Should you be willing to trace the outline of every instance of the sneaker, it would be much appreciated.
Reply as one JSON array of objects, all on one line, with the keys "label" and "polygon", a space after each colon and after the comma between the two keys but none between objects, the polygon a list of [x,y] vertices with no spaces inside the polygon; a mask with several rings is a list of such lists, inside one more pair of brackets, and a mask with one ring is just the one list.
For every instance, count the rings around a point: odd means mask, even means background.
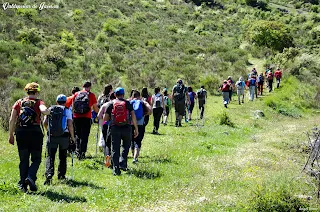
[{"label": "sneaker", "polygon": [[227,104],[224,104],[224,107],[227,108]]},{"label": "sneaker", "polygon": [[181,127],[182,127],[182,124],[180,122],[178,126]]},{"label": "sneaker", "polygon": [[129,169],[126,167],[120,167],[120,170],[124,171],[128,171]]},{"label": "sneaker", "polygon": [[52,179],[46,178],[45,183],[44,181],[44,185],[51,185],[52,181]]},{"label": "sneaker", "polygon": [[27,186],[25,183],[18,183],[18,188],[21,192],[26,193],[28,191]]},{"label": "sneaker", "polygon": [[119,168],[114,168],[113,170],[113,174],[114,176],[118,176],[121,175],[121,172]]},{"label": "sneaker", "polygon": [[30,190],[33,191],[37,191],[37,187],[34,181],[29,177],[27,178],[26,178],[25,182],[28,186],[29,185]]},{"label": "sneaker", "polygon": [[132,163],[135,163],[133,164],[138,163],[138,159],[133,159]]},{"label": "sneaker", "polygon": [[111,165],[111,158],[108,154],[105,158],[105,165],[108,169]]},{"label": "sneaker", "polygon": [[78,159],[80,160],[84,160],[86,157],[84,152],[83,152],[79,154]]}]

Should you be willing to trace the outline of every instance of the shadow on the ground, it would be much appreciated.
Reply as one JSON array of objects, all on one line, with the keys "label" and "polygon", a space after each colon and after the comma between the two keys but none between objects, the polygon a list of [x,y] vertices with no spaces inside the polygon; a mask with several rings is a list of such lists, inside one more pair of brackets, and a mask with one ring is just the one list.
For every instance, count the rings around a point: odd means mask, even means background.
[{"label": "shadow on the ground", "polygon": [[67,185],[71,187],[89,187],[93,189],[103,189],[105,188],[96,185],[92,183],[85,181],[80,181],[69,179],[70,180],[66,180],[65,183]]},{"label": "shadow on the ground", "polygon": [[65,202],[69,203],[74,202],[87,202],[87,199],[85,197],[77,196],[73,196],[63,193],[53,191],[49,190],[46,190],[48,191],[37,193],[30,193],[33,194],[38,194],[45,197],[54,202]]},{"label": "shadow on the ground", "polygon": [[150,168],[150,170],[146,168],[133,168],[135,169],[131,169],[126,173],[129,175],[133,175],[139,178],[144,179],[155,179],[161,177],[161,174],[159,170],[151,170]]}]

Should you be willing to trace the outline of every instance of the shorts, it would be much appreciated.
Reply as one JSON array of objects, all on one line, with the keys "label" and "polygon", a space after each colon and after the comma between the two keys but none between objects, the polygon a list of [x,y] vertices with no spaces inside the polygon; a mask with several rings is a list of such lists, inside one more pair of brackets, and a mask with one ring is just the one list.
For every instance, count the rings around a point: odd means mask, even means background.
[{"label": "shorts", "polygon": [[175,102],[175,112],[179,114],[178,115],[184,116],[185,112],[185,101],[183,100],[184,101]]}]

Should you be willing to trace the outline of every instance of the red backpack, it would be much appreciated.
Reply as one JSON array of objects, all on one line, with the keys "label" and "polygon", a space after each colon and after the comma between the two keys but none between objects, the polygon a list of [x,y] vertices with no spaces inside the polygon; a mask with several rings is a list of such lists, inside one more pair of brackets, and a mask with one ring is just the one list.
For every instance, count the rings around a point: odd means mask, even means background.
[{"label": "red backpack", "polygon": [[111,117],[112,115],[111,121],[112,119],[112,125],[123,126],[128,125],[129,123],[129,112],[126,106],[126,101],[116,100],[114,100],[113,103],[113,107]]},{"label": "red backpack", "polygon": [[269,72],[267,76],[268,80],[273,80],[273,76],[272,72]]}]

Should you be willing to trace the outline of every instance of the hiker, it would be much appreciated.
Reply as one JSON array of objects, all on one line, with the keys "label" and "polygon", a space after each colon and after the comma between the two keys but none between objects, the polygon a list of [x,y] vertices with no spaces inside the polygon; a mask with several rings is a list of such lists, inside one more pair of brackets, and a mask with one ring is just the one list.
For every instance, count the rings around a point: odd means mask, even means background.
[{"label": "hiker", "polygon": [[145,133],[144,118],[145,115],[150,115],[152,112],[152,108],[149,103],[141,99],[140,92],[138,91],[134,91],[130,103],[132,106],[135,113],[139,133],[137,137],[134,137],[134,129],[132,126],[132,138],[131,147],[133,155],[133,163],[137,163],[138,162],[138,158],[140,154],[141,146],[143,138]]},{"label": "hiker", "polygon": [[168,89],[166,87],[163,91],[164,104],[163,117],[163,123],[166,127],[168,121],[168,117],[170,113],[171,109],[171,101],[170,97],[168,93]]},{"label": "hiker", "polygon": [[256,90],[256,78],[254,76],[250,76],[249,81],[248,79],[249,94],[249,100],[252,101],[254,100],[254,98]]},{"label": "hiker", "polygon": [[[15,132],[20,162],[19,164],[20,178],[18,184],[18,188],[22,191],[26,193],[28,189],[27,187],[28,185],[31,191],[37,191],[36,181],[37,179],[36,175],[40,165],[41,161],[41,157],[43,141],[43,133],[41,127],[41,115],[47,115],[51,112],[47,108],[42,100],[38,98],[40,90],[40,87],[38,83],[33,82],[27,84],[24,89],[27,93],[27,96],[23,98],[16,101],[12,108],[11,114],[9,122],[9,143],[14,145],[14,134]],[[31,157],[31,165],[28,164]]]},{"label": "hiker", "polygon": [[[241,103],[241,102],[244,103],[244,97],[245,83],[243,77],[241,77],[240,76],[239,81],[236,82],[237,92],[239,106]],[[240,103],[241,95],[242,96],[242,100]]]},{"label": "hiker", "polygon": [[111,165],[111,142],[110,125],[110,121],[107,122],[103,121],[103,116],[105,113],[109,102],[115,99],[116,99],[115,95],[112,91],[112,93],[109,93],[108,101],[106,102],[101,106],[97,116],[98,116],[100,128],[102,129],[102,139],[100,139],[101,144],[100,142],[99,146],[102,147],[104,154],[105,159],[104,162],[105,165],[108,169]]},{"label": "hiker", "polygon": [[[90,92],[92,83],[88,81],[83,84],[83,90],[78,92],[73,95],[71,100],[72,104],[75,129],[76,137],[76,154],[79,160],[85,159],[85,155],[87,151],[88,140],[90,132],[92,121],[92,115],[91,110],[93,109],[97,114],[99,110],[97,105],[97,101],[96,97],[94,93]],[[66,104],[66,107],[69,107],[71,105]]]},{"label": "hiker", "polygon": [[251,72],[251,77],[256,77],[257,75],[257,71],[255,67],[254,67]]},{"label": "hiker", "polygon": [[189,96],[187,93],[186,87],[184,85],[182,80],[178,78],[177,83],[173,88],[172,93],[173,97],[172,101],[173,105],[175,108],[176,121],[175,124],[176,127],[180,127],[182,126],[181,122],[185,112],[185,106],[186,98],[188,103],[190,102],[189,97]]},{"label": "hiker", "polygon": [[221,92],[222,90],[223,102],[224,106],[226,109],[229,102],[230,84],[230,82],[229,84],[227,80],[224,80],[223,84],[220,87]]},{"label": "hiker", "polygon": [[[130,123],[132,121],[134,128],[134,137],[136,138],[139,133],[135,113],[130,102],[124,99],[125,90],[119,86],[115,91],[116,99],[107,103],[106,110],[103,120],[107,122],[107,121],[111,121],[110,125],[111,125],[110,129],[111,137],[111,142],[113,170],[113,175],[120,175],[121,173],[120,169],[124,171],[128,171],[127,164],[127,158],[131,143],[132,139],[132,131]],[[120,155],[120,144],[122,147],[121,158]],[[120,143],[122,139],[122,144]]]},{"label": "hiker", "polygon": [[258,94],[262,96],[263,95],[263,91],[264,79],[263,73],[260,73],[260,74],[257,79],[258,89]]},{"label": "hiker", "polygon": [[[104,90],[103,91],[99,96],[97,101],[97,105],[100,111],[101,108],[103,104],[110,101],[110,97],[113,88],[111,84],[108,84],[104,86]],[[104,147],[104,137],[102,131],[103,131],[103,127],[102,127],[100,128],[99,129],[100,138],[99,141],[98,146],[102,148]],[[97,113],[97,122],[95,123],[98,123],[102,117],[103,116],[99,117]]]},{"label": "hiker", "polygon": [[43,185],[47,185],[51,184],[52,178],[54,174],[54,170],[55,156],[59,146],[59,155],[58,178],[61,180],[66,179],[65,175],[67,170],[67,151],[69,144],[69,140],[73,144],[75,141],[72,117],[72,111],[64,106],[66,105],[67,98],[65,95],[61,94],[57,96],[56,101],[57,105],[54,105],[49,108],[50,114],[45,117],[44,124],[46,128],[48,133],[47,138],[47,152],[48,154],[46,160],[46,174],[45,172],[46,180]]},{"label": "hiker", "polygon": [[281,72],[280,68],[279,68],[275,71],[274,76],[276,78],[277,88],[281,87],[280,86],[280,82],[282,77],[282,70]]},{"label": "hiker", "polygon": [[188,106],[188,120],[192,120],[192,114],[194,107],[195,103],[195,99],[197,99],[197,96],[195,92],[193,92],[193,90],[191,86],[189,86],[188,89],[188,93],[190,101],[190,104]]},{"label": "hiker", "polygon": [[[151,103],[151,99],[152,99],[148,92],[147,88],[145,87],[143,88],[142,89],[141,94],[142,100],[146,101],[151,105],[152,105]],[[149,122],[149,117],[151,116],[147,115],[144,117],[144,123],[145,121],[144,125],[147,126]]]},{"label": "hiker", "polygon": [[229,102],[228,102],[229,104],[232,100],[233,91],[235,88],[234,81],[233,81],[231,76],[228,76],[227,81],[229,85]]},{"label": "hiker", "polygon": [[267,80],[268,84],[269,92],[272,92],[273,88],[272,85],[273,87],[273,82],[274,76],[272,72],[273,71],[269,71],[267,75],[267,78],[268,82]]},{"label": "hiker", "polygon": [[153,109],[154,125],[153,131],[152,134],[156,134],[159,135],[158,131],[160,124],[160,122],[164,107],[164,98],[160,91],[160,88],[158,87],[153,91],[155,92],[152,96],[151,104]]},{"label": "hiker", "polygon": [[205,107],[206,100],[207,96],[207,92],[204,87],[203,84],[197,92],[197,95],[199,107],[200,113],[200,119],[203,119]]}]

